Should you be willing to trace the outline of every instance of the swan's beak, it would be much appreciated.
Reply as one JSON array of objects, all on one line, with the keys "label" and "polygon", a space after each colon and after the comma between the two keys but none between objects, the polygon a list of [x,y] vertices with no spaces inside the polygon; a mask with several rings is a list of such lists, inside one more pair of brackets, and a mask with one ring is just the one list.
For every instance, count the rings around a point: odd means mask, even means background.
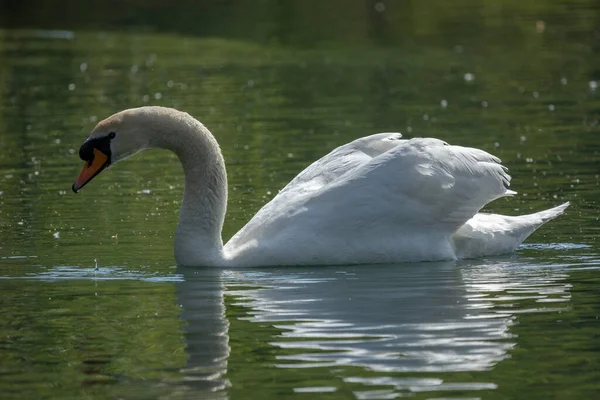
[{"label": "swan's beak", "polygon": [[76,193],[85,185],[90,181],[104,169],[110,164],[110,159],[105,153],[95,148],[93,150],[93,157],[87,161],[73,185],[72,190]]}]

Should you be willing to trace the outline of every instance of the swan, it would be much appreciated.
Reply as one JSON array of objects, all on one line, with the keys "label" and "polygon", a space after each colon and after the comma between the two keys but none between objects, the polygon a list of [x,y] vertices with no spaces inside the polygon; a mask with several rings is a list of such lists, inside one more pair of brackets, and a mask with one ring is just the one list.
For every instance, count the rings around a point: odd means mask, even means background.
[{"label": "swan", "polygon": [[541,225],[563,213],[569,203],[529,215],[507,216],[479,212],[484,205],[495,199],[516,194],[508,188],[510,177],[498,158],[478,149],[451,145],[441,140],[430,138],[401,139],[400,133],[380,133],[360,138],[335,149],[303,170],[224,245],[221,236],[227,201],[227,180],[224,160],[216,139],[203,124],[188,114],[171,108],[149,106],[121,111],[98,123],[80,148],[79,155],[85,164],[71,189],[76,193],[107,167],[145,149],[161,148],[173,151],[179,157],[184,173],[184,193],[175,236],[174,255],[178,266],[240,266],[365,264],[447,260],[474,258],[511,252]]}]

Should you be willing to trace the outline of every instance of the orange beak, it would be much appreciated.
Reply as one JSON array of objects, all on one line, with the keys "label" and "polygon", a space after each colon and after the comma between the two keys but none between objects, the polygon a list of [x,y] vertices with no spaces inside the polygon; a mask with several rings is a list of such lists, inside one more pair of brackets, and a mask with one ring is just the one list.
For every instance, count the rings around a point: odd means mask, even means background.
[{"label": "orange beak", "polygon": [[79,190],[90,181],[104,169],[110,164],[110,160],[106,154],[99,150],[94,148],[93,152],[93,156],[91,160],[87,161],[73,185],[72,188],[76,194]]}]

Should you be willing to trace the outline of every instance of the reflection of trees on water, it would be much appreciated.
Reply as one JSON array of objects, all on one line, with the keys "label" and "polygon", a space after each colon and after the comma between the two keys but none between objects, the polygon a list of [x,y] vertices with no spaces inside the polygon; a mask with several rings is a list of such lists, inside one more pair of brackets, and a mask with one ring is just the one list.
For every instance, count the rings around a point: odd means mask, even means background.
[{"label": "reflection of trees on water", "polygon": [[[47,229],[47,220],[52,217],[51,205],[44,196],[48,186],[44,184],[43,167],[50,156],[54,156],[57,146],[49,132],[57,128],[50,123],[52,116],[52,105],[63,100],[56,92],[57,87],[67,88],[70,77],[64,74],[53,74],[59,69],[55,63],[57,56],[63,63],[70,64],[75,54],[70,47],[62,48],[59,52],[52,50],[52,57],[47,58],[32,50],[32,46],[43,48],[46,40],[41,38],[35,39],[7,33],[0,35],[0,76],[4,85],[0,103],[0,133],[3,137],[3,150],[0,156],[0,188],[3,192],[3,202],[0,214],[0,243],[14,245],[13,249],[18,248],[17,254],[35,254],[35,249],[42,247],[31,236]],[[40,70],[44,70],[45,74],[39,74]]]},{"label": "reflection of trees on water", "polygon": [[[598,107],[587,85],[599,62],[585,51],[589,38],[581,34],[549,36],[533,29],[538,18],[561,32],[593,32],[593,18],[582,18],[573,26],[554,20],[566,10],[536,2],[510,1],[500,10],[476,0],[459,7],[454,2],[382,2],[370,0],[364,2],[274,1],[259,2],[127,2],[117,14],[110,3],[86,4],[75,2],[2,2],[0,26],[36,29],[1,32],[0,36],[3,94],[2,135],[7,138],[2,170],[17,171],[6,183],[4,209],[0,219],[6,225],[20,214],[36,225],[24,236],[30,244],[59,230],[64,244],[97,241],[98,231],[106,242],[117,233],[124,243],[171,237],[182,189],[181,171],[175,159],[157,152],[107,171],[93,183],[100,202],[94,209],[97,218],[84,222],[89,231],[74,231],[70,227],[81,226],[82,199],[57,193],[68,188],[80,165],[75,151],[98,120],[122,108],[151,104],[179,107],[198,117],[215,133],[225,153],[230,181],[229,212],[224,237],[228,238],[301,169],[337,145],[375,131],[400,131],[406,136],[435,136],[456,143],[485,148],[501,156],[515,177],[515,189],[528,195],[527,204],[540,209],[580,177],[561,175],[556,164],[587,160],[588,171],[595,160],[592,135],[577,134],[564,141],[565,134],[581,129],[581,121],[587,121],[586,133],[594,133]],[[143,29],[198,35],[205,38],[138,33]],[[33,165],[32,157],[41,162],[42,176],[29,179],[39,166]],[[472,72],[476,79],[467,85],[463,76]],[[596,11],[585,8],[585,1],[574,13]],[[153,196],[139,196],[141,189],[149,189]],[[102,33],[126,29],[137,33]],[[588,191],[585,200],[593,201],[594,191]],[[560,83],[561,75],[568,77],[568,86]],[[550,113],[549,102],[557,107]]]}]

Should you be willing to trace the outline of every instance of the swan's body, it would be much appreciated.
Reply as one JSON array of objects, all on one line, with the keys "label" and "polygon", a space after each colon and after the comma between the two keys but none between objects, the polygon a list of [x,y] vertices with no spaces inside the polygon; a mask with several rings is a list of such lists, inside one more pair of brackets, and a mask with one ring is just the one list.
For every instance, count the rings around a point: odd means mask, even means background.
[{"label": "swan's body", "polygon": [[267,204],[223,247],[221,236],[227,201],[227,183],[224,161],[216,140],[205,126],[184,112],[160,107],[145,107],[120,112],[99,123],[79,152],[88,163],[73,187],[76,192],[106,166],[146,148],[164,148],[174,151],[182,162],[185,176],[185,190],[175,240],[175,257],[178,265],[201,266],[235,266],[382,263],[470,258],[511,252],[530,234],[545,222],[561,214],[569,203],[538,213],[513,217],[479,213],[483,206],[494,199],[515,194],[507,189],[510,179],[499,159],[481,150],[451,145],[437,139],[417,138],[403,141],[400,134],[386,133],[368,136],[339,147],[301,172]]}]

